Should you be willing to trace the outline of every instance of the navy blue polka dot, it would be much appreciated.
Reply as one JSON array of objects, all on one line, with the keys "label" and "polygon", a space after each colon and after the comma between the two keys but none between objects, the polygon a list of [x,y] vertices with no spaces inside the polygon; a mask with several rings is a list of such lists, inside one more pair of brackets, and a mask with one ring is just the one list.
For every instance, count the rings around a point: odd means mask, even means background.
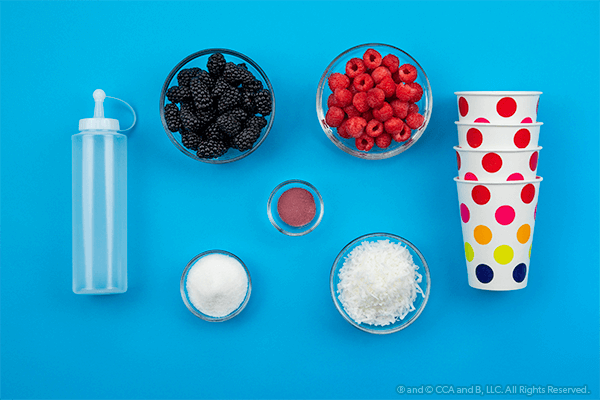
[{"label": "navy blue polka dot", "polygon": [[482,283],[488,283],[492,280],[494,275],[493,271],[488,265],[484,264],[479,264],[476,268],[476,276],[478,280]]},{"label": "navy blue polka dot", "polygon": [[520,283],[524,280],[526,276],[527,268],[525,264],[524,263],[520,263],[514,268],[513,273],[513,278],[516,282]]}]

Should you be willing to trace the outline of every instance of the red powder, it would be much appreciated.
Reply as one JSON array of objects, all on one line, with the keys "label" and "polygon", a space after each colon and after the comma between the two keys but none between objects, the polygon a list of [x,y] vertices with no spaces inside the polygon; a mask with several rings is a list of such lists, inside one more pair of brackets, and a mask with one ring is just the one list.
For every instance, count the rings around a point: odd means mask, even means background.
[{"label": "red powder", "polygon": [[277,206],[277,210],[280,217],[286,224],[296,227],[300,227],[307,224],[312,221],[316,213],[316,205],[313,197],[311,193],[305,189],[301,188],[291,188],[284,192],[279,198]]}]

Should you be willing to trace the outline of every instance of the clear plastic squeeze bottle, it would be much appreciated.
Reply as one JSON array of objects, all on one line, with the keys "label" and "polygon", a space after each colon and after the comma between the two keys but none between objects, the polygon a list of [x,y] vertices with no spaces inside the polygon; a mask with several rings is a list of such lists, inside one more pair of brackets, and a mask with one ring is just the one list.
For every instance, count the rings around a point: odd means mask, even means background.
[{"label": "clear plastic squeeze bottle", "polygon": [[[103,101],[107,96],[100,88],[93,92],[95,102],[94,117],[79,120],[79,133],[72,136],[72,194],[73,270],[72,289],[75,294],[105,294],[122,293],[127,290],[127,137],[119,131],[119,120],[104,117]],[[134,120],[130,130],[135,124],[135,111],[124,101],[134,114]]]}]

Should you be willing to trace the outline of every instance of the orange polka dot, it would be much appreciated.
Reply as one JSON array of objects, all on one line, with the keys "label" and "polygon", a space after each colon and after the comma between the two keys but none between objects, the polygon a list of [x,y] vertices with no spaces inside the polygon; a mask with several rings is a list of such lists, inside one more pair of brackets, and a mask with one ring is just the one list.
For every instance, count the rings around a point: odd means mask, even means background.
[{"label": "orange polka dot", "polygon": [[474,237],[478,244],[484,245],[488,244],[491,241],[492,237],[492,233],[490,229],[486,226],[482,225],[478,225],[474,230]]},{"label": "orange polka dot", "polygon": [[524,224],[518,229],[517,234],[517,238],[520,243],[525,244],[529,239],[531,235],[531,229],[529,225],[528,224]]}]

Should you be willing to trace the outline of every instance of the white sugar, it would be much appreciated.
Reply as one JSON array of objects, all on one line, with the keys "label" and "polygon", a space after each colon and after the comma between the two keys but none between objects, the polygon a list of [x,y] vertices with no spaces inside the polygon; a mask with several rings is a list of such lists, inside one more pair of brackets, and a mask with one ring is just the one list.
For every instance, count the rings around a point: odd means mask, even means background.
[{"label": "white sugar", "polygon": [[236,310],[244,300],[248,289],[248,277],[242,264],[234,258],[223,254],[213,253],[199,259],[190,269],[187,275],[186,284],[189,300],[200,312],[213,317],[223,317]]}]

